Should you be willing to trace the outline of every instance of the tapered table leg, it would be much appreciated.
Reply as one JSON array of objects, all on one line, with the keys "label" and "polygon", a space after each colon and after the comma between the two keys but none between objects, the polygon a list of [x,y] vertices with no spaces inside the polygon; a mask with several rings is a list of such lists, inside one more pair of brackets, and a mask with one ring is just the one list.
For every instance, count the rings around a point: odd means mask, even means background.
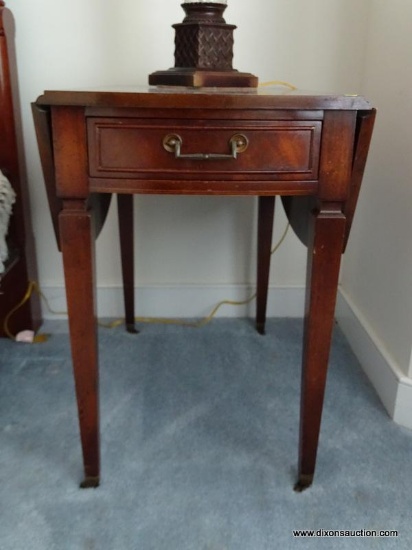
[{"label": "tapered table leg", "polygon": [[333,326],[339,271],[345,233],[346,220],[343,214],[333,206],[325,206],[314,216],[308,251],[305,323],[302,374],[301,405],[298,480],[295,489],[300,491],[311,485],[314,475],[327,371]]},{"label": "tapered table leg", "polygon": [[271,250],[273,229],[275,198],[274,196],[264,197],[258,197],[258,231],[257,254],[257,283],[256,306],[256,329],[261,334],[265,334],[265,328],[267,305],[268,289],[270,269]]},{"label": "tapered table leg", "polygon": [[81,200],[65,201],[63,209],[59,216],[60,239],[63,259],[69,320],[69,325],[72,355],[84,467],[85,478],[80,487],[96,487],[99,483],[99,411],[98,378],[97,327],[95,309],[94,239],[92,233],[91,214],[86,209],[86,201]]},{"label": "tapered table leg", "polygon": [[137,333],[135,326],[134,280],[134,247],[133,199],[133,195],[123,194],[117,194],[118,217],[120,241],[121,258],[124,302],[125,310],[125,322],[127,331],[133,333]]}]

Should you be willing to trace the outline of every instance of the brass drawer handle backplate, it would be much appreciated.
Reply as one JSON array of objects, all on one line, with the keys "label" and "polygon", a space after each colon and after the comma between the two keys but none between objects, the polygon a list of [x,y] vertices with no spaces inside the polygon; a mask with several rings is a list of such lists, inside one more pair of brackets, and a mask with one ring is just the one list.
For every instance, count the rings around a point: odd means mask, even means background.
[{"label": "brass drawer handle backplate", "polygon": [[238,154],[245,151],[247,149],[249,142],[247,137],[242,134],[236,134],[231,137],[229,141],[229,145],[231,150],[230,154],[205,153],[183,154],[181,153],[181,149],[183,141],[181,137],[177,134],[167,134],[163,140],[163,146],[165,150],[171,153],[174,153],[175,158],[195,160],[217,160],[236,159]]}]

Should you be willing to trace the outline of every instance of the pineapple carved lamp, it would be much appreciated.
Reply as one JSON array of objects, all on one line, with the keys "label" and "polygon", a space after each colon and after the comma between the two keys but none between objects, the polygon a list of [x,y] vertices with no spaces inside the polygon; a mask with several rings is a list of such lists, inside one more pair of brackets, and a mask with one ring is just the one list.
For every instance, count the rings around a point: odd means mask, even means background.
[{"label": "pineapple carved lamp", "polygon": [[175,32],[175,66],[167,70],[155,72],[149,75],[149,85],[206,87],[257,87],[259,78],[249,73],[240,72],[232,68],[234,39],[233,33],[237,26],[226,23],[223,14],[227,6],[227,0],[184,0],[182,5],[185,15],[183,22],[173,25]]}]

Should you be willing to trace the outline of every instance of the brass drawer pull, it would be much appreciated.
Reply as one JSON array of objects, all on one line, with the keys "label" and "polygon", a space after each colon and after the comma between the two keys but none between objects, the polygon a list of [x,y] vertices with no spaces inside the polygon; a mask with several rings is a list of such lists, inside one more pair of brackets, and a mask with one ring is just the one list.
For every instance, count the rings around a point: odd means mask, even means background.
[{"label": "brass drawer pull", "polygon": [[165,150],[174,154],[175,158],[195,160],[217,160],[236,159],[238,154],[245,151],[247,149],[249,142],[247,137],[242,134],[236,134],[231,137],[229,141],[229,145],[231,150],[230,154],[205,153],[185,154],[180,153],[183,141],[181,137],[177,134],[167,134],[163,140],[163,146]]}]

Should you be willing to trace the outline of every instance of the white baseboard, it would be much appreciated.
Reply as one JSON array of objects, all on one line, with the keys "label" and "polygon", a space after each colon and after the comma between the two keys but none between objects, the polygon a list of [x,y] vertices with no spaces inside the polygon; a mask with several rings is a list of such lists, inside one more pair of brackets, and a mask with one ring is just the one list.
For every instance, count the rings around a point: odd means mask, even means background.
[{"label": "white baseboard", "polygon": [[404,375],[398,365],[385,349],[383,345],[359,310],[341,288],[338,297],[336,312],[336,318],[343,332],[364,370],[378,394],[390,416],[395,422],[412,430],[412,379]]},{"label": "white baseboard", "polygon": [[[156,285],[151,286],[140,286],[135,289],[136,316],[152,317],[201,318],[208,315],[218,302],[224,300],[243,301],[252,296],[255,291],[254,287],[246,285]],[[269,287],[267,316],[284,317],[302,317],[304,310],[304,287],[294,287]],[[121,287],[97,287],[97,311],[99,317],[124,317],[122,291]],[[53,313],[43,304],[43,315],[45,319],[52,319],[65,318],[66,304],[64,287],[58,287],[44,286],[42,290],[52,310],[58,313]],[[243,306],[223,305],[217,312],[215,317],[246,317],[254,315],[255,307],[255,300]]]}]

